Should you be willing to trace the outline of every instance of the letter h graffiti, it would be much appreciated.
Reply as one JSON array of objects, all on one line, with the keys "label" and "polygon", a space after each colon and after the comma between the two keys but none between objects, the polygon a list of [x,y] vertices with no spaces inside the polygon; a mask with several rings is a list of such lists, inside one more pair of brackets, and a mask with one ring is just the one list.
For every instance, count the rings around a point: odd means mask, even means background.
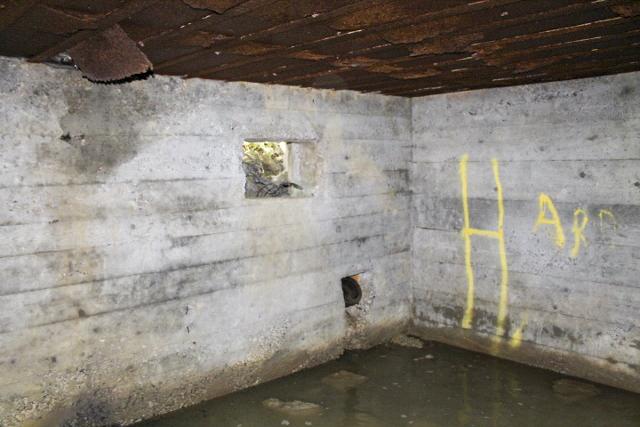
[{"label": "letter h graffiti", "polygon": [[498,210],[498,230],[494,231],[471,228],[470,221],[467,180],[467,167],[468,155],[464,154],[460,162],[460,171],[462,187],[463,210],[464,216],[464,227],[462,231],[462,236],[465,242],[465,260],[466,272],[468,280],[468,291],[466,307],[461,326],[467,329],[471,328],[472,323],[474,299],[474,277],[471,258],[471,236],[482,236],[497,239],[499,243],[501,270],[500,299],[496,329],[496,335],[503,336],[505,331],[505,325],[508,308],[508,269],[505,246],[504,229],[504,209],[502,187],[499,176],[498,160],[494,158],[491,160],[497,192]]}]

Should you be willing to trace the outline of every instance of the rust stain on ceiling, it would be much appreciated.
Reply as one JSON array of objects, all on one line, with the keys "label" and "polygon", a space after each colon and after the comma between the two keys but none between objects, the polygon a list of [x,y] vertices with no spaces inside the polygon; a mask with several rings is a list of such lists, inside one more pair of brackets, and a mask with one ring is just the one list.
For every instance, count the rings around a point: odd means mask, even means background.
[{"label": "rust stain on ceiling", "polygon": [[354,57],[349,57],[333,61],[330,63],[336,67],[363,67],[378,63],[380,61],[375,59],[363,56],[358,56]]},{"label": "rust stain on ceiling", "polygon": [[306,50],[302,51],[295,52],[290,54],[291,57],[306,60],[319,61],[334,57],[331,55],[321,54],[314,52],[310,50]]},{"label": "rust stain on ceiling", "polygon": [[247,43],[236,46],[227,51],[234,54],[245,55],[259,55],[279,50],[284,47],[268,43],[251,42],[247,42]]},{"label": "rust stain on ceiling", "polygon": [[624,17],[632,17],[640,15],[640,2],[636,0],[636,1],[627,2],[623,4],[617,5],[612,6],[612,10],[616,13]]},{"label": "rust stain on ceiling", "polygon": [[[88,61],[97,64],[88,74],[102,77],[153,66],[156,73],[233,81],[244,81],[372,92],[409,97],[464,90],[596,76],[640,70],[640,0],[604,0],[582,1],[560,0],[442,0],[430,2],[417,0],[82,0],[0,0],[0,55],[26,58],[32,62],[44,62],[64,51],[85,68]],[[143,56],[122,57],[111,64],[101,64],[95,57],[106,56],[98,40],[109,40],[109,33],[117,24],[120,31],[119,40]]]},{"label": "rust stain on ceiling", "polygon": [[427,77],[436,76],[442,72],[436,69],[428,68],[421,70],[407,70],[398,72],[394,72],[390,73],[391,77],[399,79],[415,79]]},{"label": "rust stain on ceiling", "polygon": [[466,34],[430,40],[412,44],[409,48],[413,55],[438,54],[462,52],[465,52],[469,50],[473,42],[481,40],[484,35],[477,33]]},{"label": "rust stain on ceiling", "polygon": [[458,15],[412,25],[384,33],[382,37],[390,42],[395,44],[404,43],[415,43],[449,33],[454,32],[458,29],[463,28],[473,28],[473,19],[471,14],[465,15]]}]

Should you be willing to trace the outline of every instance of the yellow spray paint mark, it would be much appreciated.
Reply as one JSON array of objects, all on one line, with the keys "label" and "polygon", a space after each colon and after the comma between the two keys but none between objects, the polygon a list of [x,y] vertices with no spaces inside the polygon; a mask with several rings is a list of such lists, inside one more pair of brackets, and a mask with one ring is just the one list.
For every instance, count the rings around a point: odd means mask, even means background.
[{"label": "yellow spray paint mark", "polygon": [[[565,242],[565,238],[558,214],[549,196],[543,193],[540,193],[539,200],[539,214],[535,225],[532,231],[536,232],[540,224],[554,225],[556,229],[556,233],[555,242],[558,247],[563,247]],[[546,218],[546,213],[547,207],[551,213],[552,218]]]},{"label": "yellow spray paint mark", "polygon": [[501,336],[505,334],[504,325],[506,320],[508,308],[508,267],[506,253],[504,234],[504,215],[503,192],[499,176],[498,160],[494,158],[491,161],[493,168],[494,178],[496,183],[499,219],[498,222],[498,231],[490,231],[471,228],[468,199],[467,172],[467,168],[468,154],[462,156],[460,163],[460,170],[462,191],[464,222],[464,227],[462,231],[462,235],[465,240],[465,264],[469,287],[468,286],[467,304],[461,326],[466,329],[471,328],[474,300],[474,278],[471,259],[471,236],[476,235],[498,239],[502,274],[498,317],[496,328],[496,335]]},{"label": "yellow spray paint mark", "polygon": [[510,340],[510,346],[513,348],[517,348],[521,345],[522,341],[522,332],[524,328],[527,324],[529,315],[528,312],[525,312],[520,323],[514,332]]},{"label": "yellow spray paint mark", "polygon": [[599,212],[600,224],[600,228],[603,228],[603,224],[604,218],[605,216],[609,218],[610,222],[612,223],[614,232],[617,232],[619,225],[612,212],[608,210],[601,209]]},{"label": "yellow spray paint mark", "polygon": [[[586,212],[582,209],[577,209],[574,213],[574,218],[573,222],[572,231],[575,237],[575,241],[574,246],[571,253],[571,257],[574,258],[576,257],[579,251],[581,241],[583,241],[586,246],[586,238],[582,234],[588,222],[588,217]],[[579,216],[582,215],[582,222],[580,225]]]},{"label": "yellow spray paint mark", "polygon": [[[617,233],[619,226],[619,225],[612,212],[608,210],[601,209],[599,212],[600,224],[600,228],[603,229],[604,225],[604,219],[605,215],[608,219],[608,222],[610,222],[613,228],[613,233]],[[611,249],[615,247],[615,245],[610,243],[609,248],[610,249]]]}]

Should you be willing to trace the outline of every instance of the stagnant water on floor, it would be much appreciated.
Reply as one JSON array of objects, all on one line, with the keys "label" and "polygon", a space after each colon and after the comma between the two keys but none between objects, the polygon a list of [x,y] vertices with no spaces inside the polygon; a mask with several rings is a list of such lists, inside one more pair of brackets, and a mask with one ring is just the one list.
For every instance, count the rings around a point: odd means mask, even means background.
[{"label": "stagnant water on floor", "polygon": [[[367,351],[346,353],[341,359],[258,386],[229,395],[153,420],[140,423],[136,427],[267,427],[271,426],[384,427],[407,426],[419,427],[482,426],[537,427],[640,426],[640,395],[601,385],[595,385],[585,382],[562,381],[566,376],[435,343],[426,343],[422,349],[394,346],[382,346]],[[287,401],[300,401],[318,404],[322,407],[294,414],[266,407],[262,402],[271,398]],[[349,378],[326,377],[344,370],[364,377],[351,383]]]}]

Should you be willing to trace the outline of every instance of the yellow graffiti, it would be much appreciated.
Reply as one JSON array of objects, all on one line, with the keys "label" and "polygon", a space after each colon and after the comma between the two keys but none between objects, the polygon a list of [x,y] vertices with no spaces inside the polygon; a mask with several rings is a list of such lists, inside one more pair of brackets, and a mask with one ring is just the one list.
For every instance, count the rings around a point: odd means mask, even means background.
[{"label": "yellow graffiti", "polygon": [[607,216],[613,224],[613,228],[614,232],[617,232],[619,226],[612,212],[607,210],[601,209],[599,212],[600,224],[600,228],[604,227],[603,226],[603,220],[604,216]]},{"label": "yellow graffiti", "polygon": [[[540,224],[545,224],[554,225],[556,229],[556,233],[555,242],[558,247],[562,247],[565,242],[565,238],[561,224],[556,210],[550,198],[545,193],[540,193],[539,200],[539,215],[533,230],[535,233]],[[552,219],[546,218],[546,211],[547,207],[551,213]]]},{"label": "yellow graffiti", "polygon": [[[577,209],[574,213],[574,218],[573,222],[572,231],[575,237],[575,241],[574,246],[571,253],[571,257],[575,258],[579,252],[580,246],[582,240],[586,246],[586,239],[582,234],[588,222],[588,217],[586,212],[582,209]],[[581,215],[583,216],[581,225],[579,223],[579,217]]]},{"label": "yellow graffiti", "polygon": [[498,231],[490,231],[471,228],[468,199],[467,174],[467,168],[468,154],[462,156],[460,163],[460,171],[462,190],[464,221],[464,227],[462,231],[462,235],[465,240],[465,265],[469,285],[467,299],[467,304],[461,326],[466,329],[471,328],[474,300],[474,278],[471,259],[471,236],[475,235],[488,237],[498,239],[502,274],[501,280],[499,310],[496,328],[496,335],[501,336],[505,333],[504,326],[506,320],[508,308],[508,268],[505,245],[504,232],[504,215],[503,192],[499,176],[498,160],[494,158],[491,161],[493,168],[494,178],[496,183],[498,207]]}]

